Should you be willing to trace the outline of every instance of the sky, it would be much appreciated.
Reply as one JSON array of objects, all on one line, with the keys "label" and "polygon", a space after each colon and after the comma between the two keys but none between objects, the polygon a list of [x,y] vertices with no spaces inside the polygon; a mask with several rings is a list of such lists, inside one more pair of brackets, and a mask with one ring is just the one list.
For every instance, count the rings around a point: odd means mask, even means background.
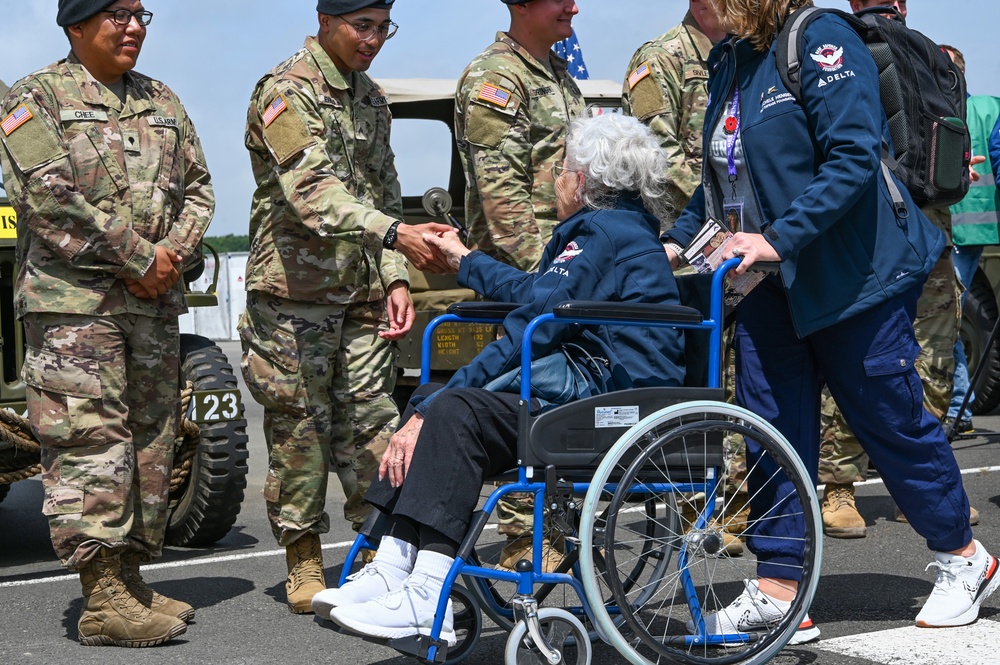
[{"label": "sky", "polygon": [[[253,180],[243,140],[248,99],[258,78],[300,48],[305,37],[316,32],[316,0],[144,0],[144,6],[155,14],[136,69],[169,85],[180,96],[202,139],[217,198],[217,212],[208,235],[246,234]],[[508,28],[509,13],[499,0],[397,0],[391,17],[400,27],[398,34],[387,43],[368,72],[375,78],[458,78],[467,63],[493,41],[496,31]],[[622,81],[631,56],[638,46],[680,22],[688,8],[688,0],[576,0],[581,11],[573,22],[592,78]],[[967,78],[971,94],[1000,94],[1000,4],[995,0],[909,0],[908,25],[940,43],[952,44],[964,52],[968,63]],[[57,0],[0,0],[0,79],[8,84],[68,54],[68,42],[55,23]],[[436,182],[434,169],[427,169],[416,157],[423,139],[430,144],[441,137],[395,133],[393,141],[398,158],[404,194],[416,194]],[[816,5],[849,9],[847,0],[817,0]]]}]

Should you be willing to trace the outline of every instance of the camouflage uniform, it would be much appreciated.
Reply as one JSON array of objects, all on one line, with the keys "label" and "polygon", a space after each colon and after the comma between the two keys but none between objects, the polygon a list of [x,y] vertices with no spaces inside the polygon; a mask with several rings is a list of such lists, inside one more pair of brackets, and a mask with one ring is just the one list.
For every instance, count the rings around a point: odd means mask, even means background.
[{"label": "camouflage uniform", "polygon": [[[959,305],[962,288],[955,273],[951,248],[951,218],[948,208],[928,208],[922,210],[936,226],[946,233],[949,243],[926,281],[917,304],[914,331],[921,350],[915,362],[924,388],[924,406],[935,418],[943,419],[949,409],[954,379],[954,347],[960,327],[961,313]],[[865,481],[868,471],[868,458],[828,392],[824,389],[821,416],[821,436],[819,482],[843,484]]]},{"label": "camouflage uniform", "polygon": [[392,395],[395,374],[394,345],[376,334],[389,328],[385,302],[388,287],[397,282],[408,283],[407,262],[398,252],[383,249],[382,241],[390,225],[403,217],[401,194],[389,141],[391,118],[383,91],[364,73],[341,74],[315,38],[309,37],[301,50],[259,80],[250,102],[246,140],[257,185],[250,220],[251,247],[247,270],[248,306],[239,327],[244,350],[242,370],[253,397],[265,407],[265,432],[270,454],[264,493],[272,529],[280,545],[288,545],[304,532],[325,533],[330,525],[323,505],[332,451],[347,500],[345,516],[358,529],[371,508],[361,501],[399,419]]},{"label": "camouflage uniform", "polygon": [[584,112],[583,96],[567,70],[567,62],[552,54],[547,66],[539,62],[505,33],[498,32],[494,43],[472,61],[459,80],[455,113],[455,132],[467,183],[465,210],[471,241],[490,256],[525,271],[537,269],[544,248],[558,222],[552,166],[563,163],[569,122]]},{"label": "camouflage uniform", "polygon": [[687,204],[701,180],[703,149],[702,137],[708,93],[708,56],[713,44],[701,30],[689,11],[682,23],[661,36],[641,46],[632,58],[624,84],[622,102],[624,112],[649,125],[658,138],[668,157],[669,190],[676,214],[669,219],[662,220],[664,232],[671,227],[676,216]]},{"label": "camouflage uniform", "polygon": [[44,504],[55,552],[69,568],[82,567],[102,545],[113,550],[133,549],[151,558],[160,555],[166,523],[166,505],[179,412],[179,339],[177,316],[187,310],[180,283],[156,299],[139,299],[128,293],[124,280],[142,278],[152,264],[156,245],[172,248],[187,264],[199,255],[199,244],[214,211],[214,197],[202,150],[192,124],[177,97],[161,83],[134,72],[124,74],[125,102],[96,81],[72,55],[16,83],[3,102],[3,118],[21,118],[21,125],[4,123],[2,159],[6,188],[19,219],[15,308],[25,327],[26,350],[22,374],[32,429],[42,446]]}]

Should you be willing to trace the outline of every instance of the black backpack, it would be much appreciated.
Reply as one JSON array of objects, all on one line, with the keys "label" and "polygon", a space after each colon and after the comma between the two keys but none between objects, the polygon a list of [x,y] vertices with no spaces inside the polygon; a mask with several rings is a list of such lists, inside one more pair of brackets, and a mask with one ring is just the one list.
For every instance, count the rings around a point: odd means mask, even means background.
[{"label": "black backpack", "polygon": [[[879,70],[881,102],[887,118],[895,152],[895,159],[884,144],[882,151],[883,173],[888,166],[909,191],[917,205],[946,206],[960,201],[969,189],[970,179],[968,166],[971,155],[971,143],[966,123],[966,84],[962,73],[941,48],[922,34],[906,27],[900,15],[892,7],[874,7],[853,15],[836,9],[805,7],[794,12],[788,19],[778,37],[777,64],[781,81],[801,104],[801,74],[803,33],[810,22],[821,13],[833,12],[842,17],[856,30],[868,47]],[[897,18],[889,19],[875,12],[894,12]],[[903,206],[897,190],[893,195],[899,210]],[[886,173],[891,192],[896,188]]]}]

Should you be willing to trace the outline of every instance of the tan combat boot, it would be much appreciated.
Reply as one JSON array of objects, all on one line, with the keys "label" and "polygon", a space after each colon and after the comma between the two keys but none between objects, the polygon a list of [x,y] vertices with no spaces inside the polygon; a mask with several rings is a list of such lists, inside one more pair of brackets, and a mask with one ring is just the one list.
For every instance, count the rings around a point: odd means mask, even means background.
[{"label": "tan combat boot", "polygon": [[195,609],[187,603],[169,598],[155,591],[145,583],[140,574],[140,566],[141,554],[133,550],[129,550],[121,554],[121,567],[122,579],[131,593],[146,607],[157,613],[176,617],[186,622],[190,622],[195,617]]},{"label": "tan combat boot", "polygon": [[867,530],[864,519],[856,509],[853,483],[841,484],[827,483],[821,505],[821,509],[824,532],[827,536],[838,538],[864,538]]},{"label": "tan combat boot", "polygon": [[318,534],[308,532],[286,547],[286,561],[288,569],[288,577],[286,583],[286,593],[288,605],[291,612],[299,614],[313,613],[311,603],[314,595],[326,589],[320,541]]},{"label": "tan combat boot", "polygon": [[[970,506],[970,526],[977,526],[980,522],[980,514],[974,507]],[[903,523],[910,523],[898,506],[895,506],[895,521]]]},{"label": "tan combat boot", "polygon": [[[533,562],[533,537],[531,532],[517,537],[508,539],[501,552],[497,567],[504,570],[514,571],[518,562],[523,559]],[[543,551],[541,559],[543,573],[554,573],[563,562],[565,558],[564,549],[566,540],[560,535],[552,542],[549,537],[543,537],[542,545]]]},{"label": "tan combat boot", "polygon": [[[719,553],[731,557],[738,557],[743,555],[744,547],[741,536],[747,527],[747,520],[749,516],[749,502],[729,501],[731,509],[738,505],[740,510],[733,514],[724,515],[722,528],[720,530],[719,516],[715,515],[711,522],[707,525],[707,529],[717,531],[722,535],[722,547]],[[686,535],[693,527],[703,510],[704,498],[700,493],[694,500],[681,500],[681,528]]]},{"label": "tan combat boot", "polygon": [[78,625],[79,638],[82,644],[90,646],[110,645],[128,647],[146,647],[158,645],[184,633],[187,627],[185,622],[175,617],[157,613],[142,604],[129,590],[122,579],[119,555],[109,555],[102,547],[96,556],[79,570],[84,601]]}]

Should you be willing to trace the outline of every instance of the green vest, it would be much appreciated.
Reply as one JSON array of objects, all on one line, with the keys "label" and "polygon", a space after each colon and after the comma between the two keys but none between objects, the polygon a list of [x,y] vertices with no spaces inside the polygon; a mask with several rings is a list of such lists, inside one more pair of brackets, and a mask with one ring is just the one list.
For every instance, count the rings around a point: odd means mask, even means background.
[{"label": "green vest", "polygon": [[954,244],[959,246],[1000,244],[1000,191],[995,180],[989,154],[988,140],[1000,113],[1000,97],[982,95],[969,97],[967,122],[971,137],[973,154],[986,156],[986,161],[974,167],[981,179],[971,183],[969,192],[963,200],[951,207]]}]

